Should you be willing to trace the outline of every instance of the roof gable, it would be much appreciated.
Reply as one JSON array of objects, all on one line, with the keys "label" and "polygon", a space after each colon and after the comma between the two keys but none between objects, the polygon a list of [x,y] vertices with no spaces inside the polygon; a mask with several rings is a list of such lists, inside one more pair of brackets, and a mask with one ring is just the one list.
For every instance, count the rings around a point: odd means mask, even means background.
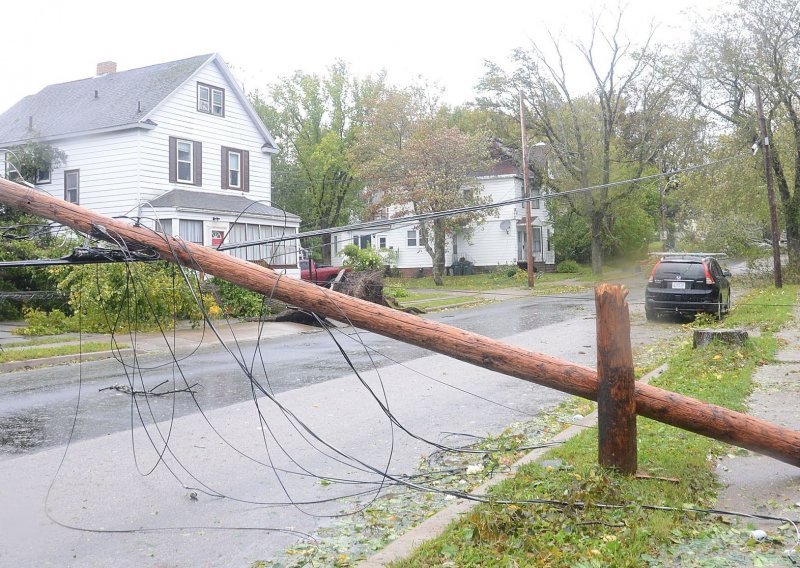
[{"label": "roof gable", "polygon": [[49,139],[96,131],[136,125],[143,122],[147,110],[154,108],[196,71],[210,56],[204,55],[176,61],[64,83],[47,86],[38,93],[24,98],[0,116],[0,140],[7,143],[33,139]]},{"label": "roof gable", "polygon": [[206,54],[185,59],[63,83],[47,86],[38,93],[25,97],[0,116],[0,145],[15,143],[33,139],[49,140],[96,132],[139,127],[151,128],[156,125],[149,119],[152,113],[208,64],[215,64],[228,82],[229,91],[234,93],[264,139],[264,152],[275,152],[277,148],[273,139],[252,107],[225,63],[218,54]]}]

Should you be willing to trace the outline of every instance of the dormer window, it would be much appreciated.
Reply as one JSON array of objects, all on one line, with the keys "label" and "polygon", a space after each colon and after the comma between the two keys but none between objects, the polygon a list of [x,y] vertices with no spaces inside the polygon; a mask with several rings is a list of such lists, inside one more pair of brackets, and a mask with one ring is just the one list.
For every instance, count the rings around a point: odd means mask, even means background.
[{"label": "dormer window", "polygon": [[224,117],[225,95],[224,89],[210,85],[197,82],[197,111],[210,114],[217,116]]}]

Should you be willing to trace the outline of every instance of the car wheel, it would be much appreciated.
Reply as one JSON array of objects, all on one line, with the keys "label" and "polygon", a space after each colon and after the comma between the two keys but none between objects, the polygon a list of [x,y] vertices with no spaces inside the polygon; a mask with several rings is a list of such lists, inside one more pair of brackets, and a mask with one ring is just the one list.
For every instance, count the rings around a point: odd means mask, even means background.
[{"label": "car wheel", "polygon": [[647,321],[655,321],[657,318],[657,314],[654,310],[646,309],[646,317]]}]

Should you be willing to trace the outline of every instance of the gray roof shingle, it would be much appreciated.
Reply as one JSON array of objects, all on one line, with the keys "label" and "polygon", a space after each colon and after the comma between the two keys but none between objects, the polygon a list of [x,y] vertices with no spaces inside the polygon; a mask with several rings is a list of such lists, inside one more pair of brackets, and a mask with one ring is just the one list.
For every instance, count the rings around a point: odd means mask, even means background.
[{"label": "gray roof shingle", "polygon": [[36,138],[47,138],[136,124],[150,111],[179,86],[213,55],[207,54],[180,60],[48,86],[36,94],[25,97],[0,116],[0,144],[21,141]]},{"label": "gray roof shingle", "polygon": [[299,217],[295,215],[250,199],[240,195],[228,195],[176,189],[174,189],[148,202],[153,208],[174,208],[178,209],[219,213],[238,214],[242,213],[244,217],[252,215],[285,218],[290,221],[299,221]]}]

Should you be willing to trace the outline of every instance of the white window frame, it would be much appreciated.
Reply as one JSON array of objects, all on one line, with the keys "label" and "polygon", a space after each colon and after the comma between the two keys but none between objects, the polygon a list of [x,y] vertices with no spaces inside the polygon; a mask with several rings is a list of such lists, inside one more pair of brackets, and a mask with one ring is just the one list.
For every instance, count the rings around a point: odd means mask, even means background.
[{"label": "white window frame", "polygon": [[[221,89],[211,87],[211,101],[210,114],[217,116],[224,116],[224,91]],[[219,102],[217,103],[216,99],[216,95],[219,95]],[[217,112],[217,106],[219,109]]]},{"label": "white window frame", "polygon": [[[76,169],[74,170],[66,170],[64,176],[64,197],[65,201],[76,204],[79,204],[80,194],[80,170]],[[74,176],[75,182],[74,188],[69,186],[69,182],[70,176]],[[70,194],[74,192],[74,200],[72,199]]]},{"label": "white window frame", "polygon": [[[52,181],[52,172],[49,166],[45,169],[37,169],[36,176],[36,184],[50,184]],[[46,172],[46,176],[40,175]]]},{"label": "white window frame", "polygon": [[[175,172],[177,183],[194,184],[194,142],[189,140],[177,139],[175,149],[175,158],[176,162],[175,167]],[[188,163],[189,167],[189,179],[185,179],[181,178],[181,171],[180,167],[181,163]],[[189,160],[181,160],[180,156],[181,154],[181,144],[188,144],[189,148],[188,152],[189,156]]]},{"label": "white window frame", "polygon": [[[416,247],[420,246],[419,243],[419,235],[417,230],[413,229],[407,231],[406,239],[408,247]],[[413,237],[411,236],[413,232]]]},{"label": "white window frame", "polygon": [[[240,189],[242,186],[242,159],[241,152],[231,150],[227,152],[228,158],[228,186],[233,189]],[[233,157],[235,156],[238,163],[238,168],[233,168]],[[236,172],[237,182],[233,183],[233,173]]]},{"label": "white window frame", "polygon": [[224,117],[225,113],[225,89],[208,84],[197,82],[197,111],[216,116]]},{"label": "white window frame", "polygon": [[197,86],[197,111],[211,114],[211,87],[207,85],[198,83]]}]

